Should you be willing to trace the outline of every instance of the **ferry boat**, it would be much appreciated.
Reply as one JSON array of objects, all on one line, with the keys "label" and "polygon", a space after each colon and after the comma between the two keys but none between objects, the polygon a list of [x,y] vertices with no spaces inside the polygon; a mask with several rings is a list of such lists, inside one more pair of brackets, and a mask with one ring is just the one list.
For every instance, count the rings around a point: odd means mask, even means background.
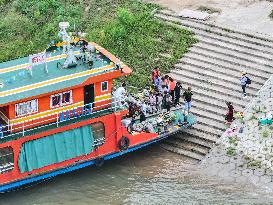
[{"label": "ferry boat", "polygon": [[[95,164],[100,165],[104,161],[144,147],[168,137],[172,134],[188,127],[196,122],[195,116],[190,115],[186,118],[179,110],[175,111],[175,119],[161,130],[157,129],[155,124],[153,131],[142,130],[136,131],[128,131],[122,120],[128,120],[128,107],[116,101],[112,95],[114,79],[130,75],[132,71],[129,67],[105,49],[95,43],[90,43],[79,37],[69,35],[66,30],[70,24],[61,22],[59,36],[62,40],[58,43],[53,42],[44,52],[26,57],[1,63],[0,68],[0,192],[5,192],[27,184],[32,183]],[[160,113],[149,116],[147,120],[157,118]],[[139,123],[139,119],[134,119],[135,123]]]}]

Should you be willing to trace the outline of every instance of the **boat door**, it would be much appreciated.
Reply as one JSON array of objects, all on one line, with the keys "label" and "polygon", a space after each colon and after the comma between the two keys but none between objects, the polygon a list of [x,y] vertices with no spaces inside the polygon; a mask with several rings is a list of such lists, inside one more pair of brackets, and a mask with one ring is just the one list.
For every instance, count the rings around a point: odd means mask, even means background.
[{"label": "boat door", "polygon": [[[84,102],[85,106],[87,104],[93,103],[94,103],[94,102],[95,98],[94,93],[94,84],[89,84],[91,85],[84,86]],[[94,104],[93,104],[93,108],[94,106]]]}]

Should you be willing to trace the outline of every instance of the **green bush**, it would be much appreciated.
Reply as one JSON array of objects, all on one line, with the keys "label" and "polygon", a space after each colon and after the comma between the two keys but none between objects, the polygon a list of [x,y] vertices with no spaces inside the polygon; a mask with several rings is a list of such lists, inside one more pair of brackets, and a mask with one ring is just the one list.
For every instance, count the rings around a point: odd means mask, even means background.
[{"label": "green bush", "polygon": [[270,135],[269,134],[268,130],[264,130],[262,133],[262,135],[265,139],[266,138]]},{"label": "green bush", "polygon": [[232,147],[229,147],[227,151],[227,155],[232,156],[236,156],[236,149]]},{"label": "green bush", "polygon": [[[3,7],[3,11],[0,15],[1,19],[0,26],[0,43],[1,47],[0,62],[42,51],[47,47],[51,40],[57,40],[58,24],[61,21],[67,21],[71,24],[70,31],[72,31],[75,23],[76,30],[87,32],[86,38],[90,41],[94,41],[104,47],[119,58],[135,71],[128,79],[133,86],[144,87],[149,81],[151,70],[156,66],[160,67],[161,73],[167,73],[172,66],[188,49],[196,40],[191,32],[164,23],[156,19],[152,14],[155,9],[159,9],[159,7],[153,4],[142,3],[136,0],[114,0],[90,1],[68,0],[12,0],[9,7]],[[1,3],[6,1],[0,0]]]}]

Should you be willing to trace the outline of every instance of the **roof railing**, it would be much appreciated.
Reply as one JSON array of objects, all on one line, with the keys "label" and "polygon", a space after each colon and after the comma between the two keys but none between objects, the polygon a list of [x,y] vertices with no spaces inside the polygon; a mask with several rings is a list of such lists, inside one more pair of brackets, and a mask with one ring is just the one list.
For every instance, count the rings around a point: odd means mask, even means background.
[{"label": "roof railing", "polygon": [[[111,101],[110,103],[102,104],[98,106],[93,106],[96,104],[102,102],[106,100],[101,100],[103,101],[99,101],[92,103],[86,104],[82,106],[78,106],[64,111],[56,114],[46,115],[37,119],[30,120],[24,121],[20,123],[9,124],[5,126],[0,127],[0,139],[4,139],[10,137],[18,135],[25,136],[27,132],[31,132],[39,129],[44,128],[51,126],[55,126],[58,127],[64,122],[73,122],[73,120],[81,118],[84,116],[91,116],[95,114],[98,114],[103,112],[112,110],[115,111],[125,109],[125,105],[122,105],[121,101]],[[29,122],[31,121],[35,121],[37,122],[29,123]],[[42,118],[47,118],[45,119]]]}]

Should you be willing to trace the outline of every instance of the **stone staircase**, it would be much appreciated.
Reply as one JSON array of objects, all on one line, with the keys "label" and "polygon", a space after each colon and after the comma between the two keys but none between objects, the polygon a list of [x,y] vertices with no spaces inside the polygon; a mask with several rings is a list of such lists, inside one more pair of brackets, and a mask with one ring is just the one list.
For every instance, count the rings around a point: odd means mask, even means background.
[{"label": "stone staircase", "polygon": [[[166,149],[201,161],[216,141],[226,129],[224,117],[227,111],[226,101],[232,102],[236,111],[242,111],[247,104],[270,76],[273,72],[273,40],[266,38],[260,34],[254,35],[232,30],[216,25],[207,22],[190,19],[185,19],[178,17],[171,11],[164,10],[157,13],[156,17],[170,24],[193,31],[200,42],[192,46],[189,50],[174,67],[170,74],[175,79],[181,82],[184,89],[191,85],[194,94],[193,99],[193,105],[191,112],[197,116],[198,122],[194,127],[176,135],[164,142],[161,146]],[[241,71],[246,71],[252,80],[252,84],[247,88],[248,98],[242,98],[242,92],[239,80]]]}]

